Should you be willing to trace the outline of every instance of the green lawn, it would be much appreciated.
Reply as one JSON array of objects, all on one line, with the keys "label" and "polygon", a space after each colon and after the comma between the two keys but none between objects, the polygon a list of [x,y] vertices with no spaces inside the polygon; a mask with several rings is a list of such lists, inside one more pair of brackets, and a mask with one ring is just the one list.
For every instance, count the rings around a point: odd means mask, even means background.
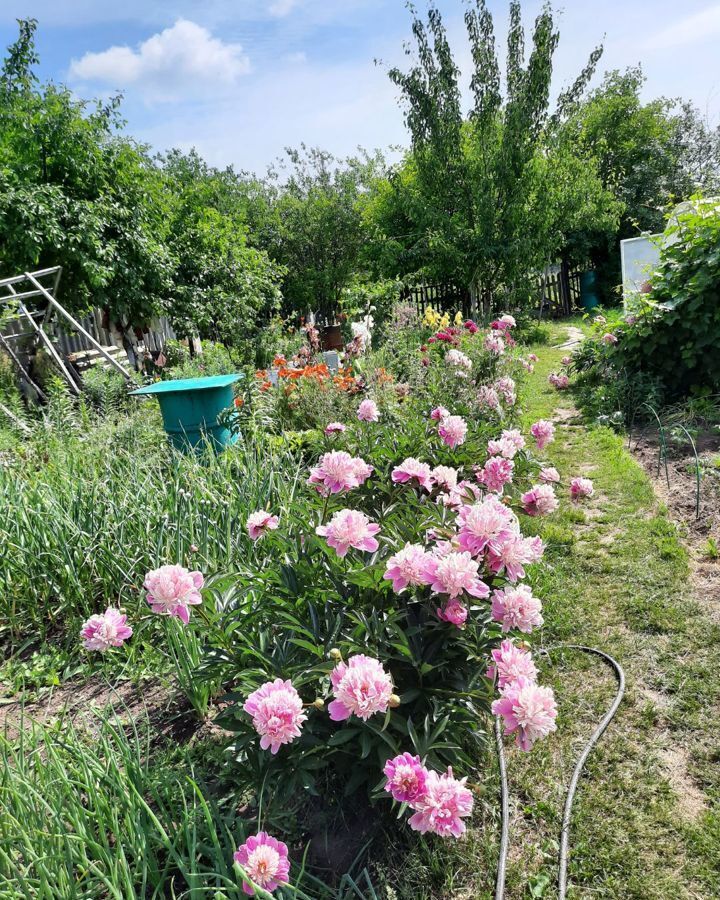
[{"label": "green lawn", "polygon": [[[574,409],[572,394],[551,389],[546,380],[567,351],[550,346],[534,347],[540,359],[526,387],[524,427],[541,417],[557,420],[556,440],[545,451],[566,482],[578,473],[594,479],[596,496],[582,507],[565,508],[540,527],[548,546],[544,568],[534,576],[536,590],[544,600],[546,626],[534,644],[580,643],[604,649],[619,660],[627,676],[626,700],[589,761],[574,803],[568,897],[674,900],[720,897],[720,630],[703,609],[690,584],[689,558],[676,528],[654,496],[652,483],[624,448],[623,438],[604,428],[585,428]],[[600,660],[573,653],[555,651],[542,679],[553,684],[561,708],[557,733],[525,755],[510,749],[508,762],[512,796],[510,861],[506,897],[556,897],[558,841],[565,791],[578,753],[615,695],[616,679]],[[492,898],[498,839],[495,758],[490,751],[481,815],[469,840],[440,855],[430,844],[417,849],[404,867],[402,898]],[[552,345],[565,339],[566,326],[553,326]]]},{"label": "green lawn", "polygon": [[[708,898],[720,895],[720,766],[720,675],[720,630],[703,609],[690,584],[689,559],[676,528],[654,496],[652,482],[624,449],[623,439],[604,428],[585,428],[574,414],[571,394],[554,391],[545,380],[566,351],[537,347],[540,362],[530,380],[525,413],[526,426],[541,416],[558,420],[557,440],[546,451],[566,480],[578,473],[593,478],[597,494],[586,507],[566,509],[543,528],[550,549],[537,588],[545,600],[544,643],[585,643],[607,651],[619,660],[627,675],[626,700],[589,763],[578,794],[571,841],[570,896],[628,898]],[[569,653],[555,656],[554,686],[562,708],[558,734],[525,757],[513,753],[510,765],[514,799],[511,897],[555,896],[556,845],[565,787],[578,749],[614,696],[615,681],[602,662]],[[565,328],[556,326],[553,343],[564,338]]]}]

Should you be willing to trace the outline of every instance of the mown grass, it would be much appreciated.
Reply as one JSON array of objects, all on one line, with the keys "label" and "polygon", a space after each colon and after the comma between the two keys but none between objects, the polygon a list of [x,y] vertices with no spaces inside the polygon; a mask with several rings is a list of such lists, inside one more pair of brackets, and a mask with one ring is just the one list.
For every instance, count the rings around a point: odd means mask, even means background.
[{"label": "mown grass", "polygon": [[[593,478],[597,494],[587,505],[564,508],[538,528],[548,545],[544,567],[534,575],[535,588],[544,601],[545,627],[533,640],[536,650],[566,642],[602,648],[619,660],[627,676],[627,694],[618,714],[589,760],[576,797],[571,837],[568,897],[661,900],[712,898],[720,896],[720,629],[692,593],[689,557],[675,525],[655,497],[651,481],[625,449],[622,437],[605,428],[587,428],[574,411],[572,395],[555,391],[546,380],[568,350],[545,346],[536,348],[540,360],[525,389],[524,426],[542,417],[558,421],[557,437],[545,455],[560,470],[565,486],[574,474]],[[558,732],[527,755],[509,750],[509,771],[512,795],[511,846],[506,898],[557,898],[557,859],[564,794],[578,753],[616,694],[616,680],[601,661],[570,651],[555,651],[545,663],[544,682],[553,684],[559,704]],[[493,897],[498,838],[495,758],[489,749],[480,810],[468,840],[439,857],[430,841],[418,843],[403,860],[403,877],[394,878],[396,896],[408,900],[451,897],[484,900]],[[554,345],[564,340],[566,324],[553,329]]]},{"label": "mown grass", "polygon": [[[542,417],[560,419],[556,441],[546,451],[566,481],[576,473],[593,478],[597,495],[583,509],[566,509],[544,529],[550,544],[548,563],[536,581],[546,604],[543,643],[585,643],[607,651],[622,663],[628,679],[627,699],[587,767],[576,802],[571,842],[570,897],[657,898],[714,897],[720,893],[719,771],[717,767],[720,631],[691,590],[688,555],[666,510],[656,501],[651,481],[625,450],[621,437],[604,428],[587,428],[572,416],[572,396],[553,390],[545,381],[565,351],[545,348],[527,390],[525,422]],[[509,767],[516,797],[510,897],[555,896],[555,853],[563,794],[576,753],[614,694],[616,684],[600,662],[569,653],[554,659],[554,682],[562,710],[558,734],[527,758],[514,754]],[[547,878],[547,888],[532,889]]]}]

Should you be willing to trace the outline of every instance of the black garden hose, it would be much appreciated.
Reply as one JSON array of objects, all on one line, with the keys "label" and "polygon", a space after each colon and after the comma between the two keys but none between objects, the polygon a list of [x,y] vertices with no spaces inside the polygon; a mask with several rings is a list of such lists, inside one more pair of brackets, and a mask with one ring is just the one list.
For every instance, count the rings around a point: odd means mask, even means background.
[{"label": "black garden hose", "polygon": [[[615,659],[601,650],[580,645],[568,645],[555,645],[542,652],[549,654],[556,650],[575,650],[599,656],[613,669],[618,681],[618,691],[612,704],[586,744],[576,763],[567,792],[564,806],[561,833],[558,878],[558,900],[565,900],[567,889],[567,868],[569,852],[569,837],[572,807],[580,776],[589,755],[615,715],[624,695],[625,687],[625,677],[623,669]],[[506,766],[500,719],[498,716],[495,723],[496,742],[498,751],[501,786],[501,816],[502,820],[499,857],[496,881],[495,900],[503,900],[509,837],[509,797]]]}]

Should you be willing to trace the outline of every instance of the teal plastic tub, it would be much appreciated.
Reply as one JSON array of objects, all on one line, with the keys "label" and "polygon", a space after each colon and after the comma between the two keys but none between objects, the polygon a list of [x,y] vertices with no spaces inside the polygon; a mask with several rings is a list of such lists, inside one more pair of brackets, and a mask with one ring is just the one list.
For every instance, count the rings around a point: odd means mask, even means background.
[{"label": "teal plastic tub", "polygon": [[597,291],[597,274],[593,269],[580,273],[580,290],[581,302],[584,309],[589,311],[599,306],[599,299]]},{"label": "teal plastic tub", "polygon": [[237,374],[198,378],[161,381],[130,392],[135,396],[153,395],[158,399],[165,429],[173,446],[182,451],[200,449],[207,441],[218,452],[234,442],[238,436],[218,423],[219,414],[233,405],[233,384],[244,376]]}]

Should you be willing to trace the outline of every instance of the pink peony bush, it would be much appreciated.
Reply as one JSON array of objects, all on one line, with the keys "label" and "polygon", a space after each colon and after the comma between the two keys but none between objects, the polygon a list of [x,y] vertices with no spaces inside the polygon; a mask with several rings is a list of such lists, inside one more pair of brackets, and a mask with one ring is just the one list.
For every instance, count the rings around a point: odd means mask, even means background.
[{"label": "pink peony bush", "polygon": [[[488,329],[443,323],[416,348],[415,362],[394,382],[364,362],[359,376],[338,375],[348,393],[342,415],[325,411],[318,435],[306,448],[312,459],[305,488],[283,508],[282,519],[260,511],[247,518],[248,533],[257,544],[247,571],[238,572],[222,609],[223,640],[214,642],[206,655],[206,670],[220,673],[230,689],[216,722],[235,735],[231,749],[241,787],[257,791],[262,777],[269,824],[287,819],[310,792],[319,798],[364,790],[374,803],[380,795],[409,807],[409,828],[444,838],[461,837],[474,805],[467,783],[494,712],[523,752],[554,730],[557,711],[551,689],[542,687],[530,647],[519,639],[543,626],[542,603],[525,581],[545,549],[529,518],[553,514],[560,502],[553,486],[561,480],[550,462],[539,463],[534,452],[547,450],[554,436],[554,423],[539,419],[524,435],[517,427],[517,401],[524,369],[512,335],[515,320],[505,314]],[[268,839],[251,847],[249,838],[240,864],[254,884],[271,891],[289,879],[286,857]],[[273,540],[258,541],[270,529]]]}]

